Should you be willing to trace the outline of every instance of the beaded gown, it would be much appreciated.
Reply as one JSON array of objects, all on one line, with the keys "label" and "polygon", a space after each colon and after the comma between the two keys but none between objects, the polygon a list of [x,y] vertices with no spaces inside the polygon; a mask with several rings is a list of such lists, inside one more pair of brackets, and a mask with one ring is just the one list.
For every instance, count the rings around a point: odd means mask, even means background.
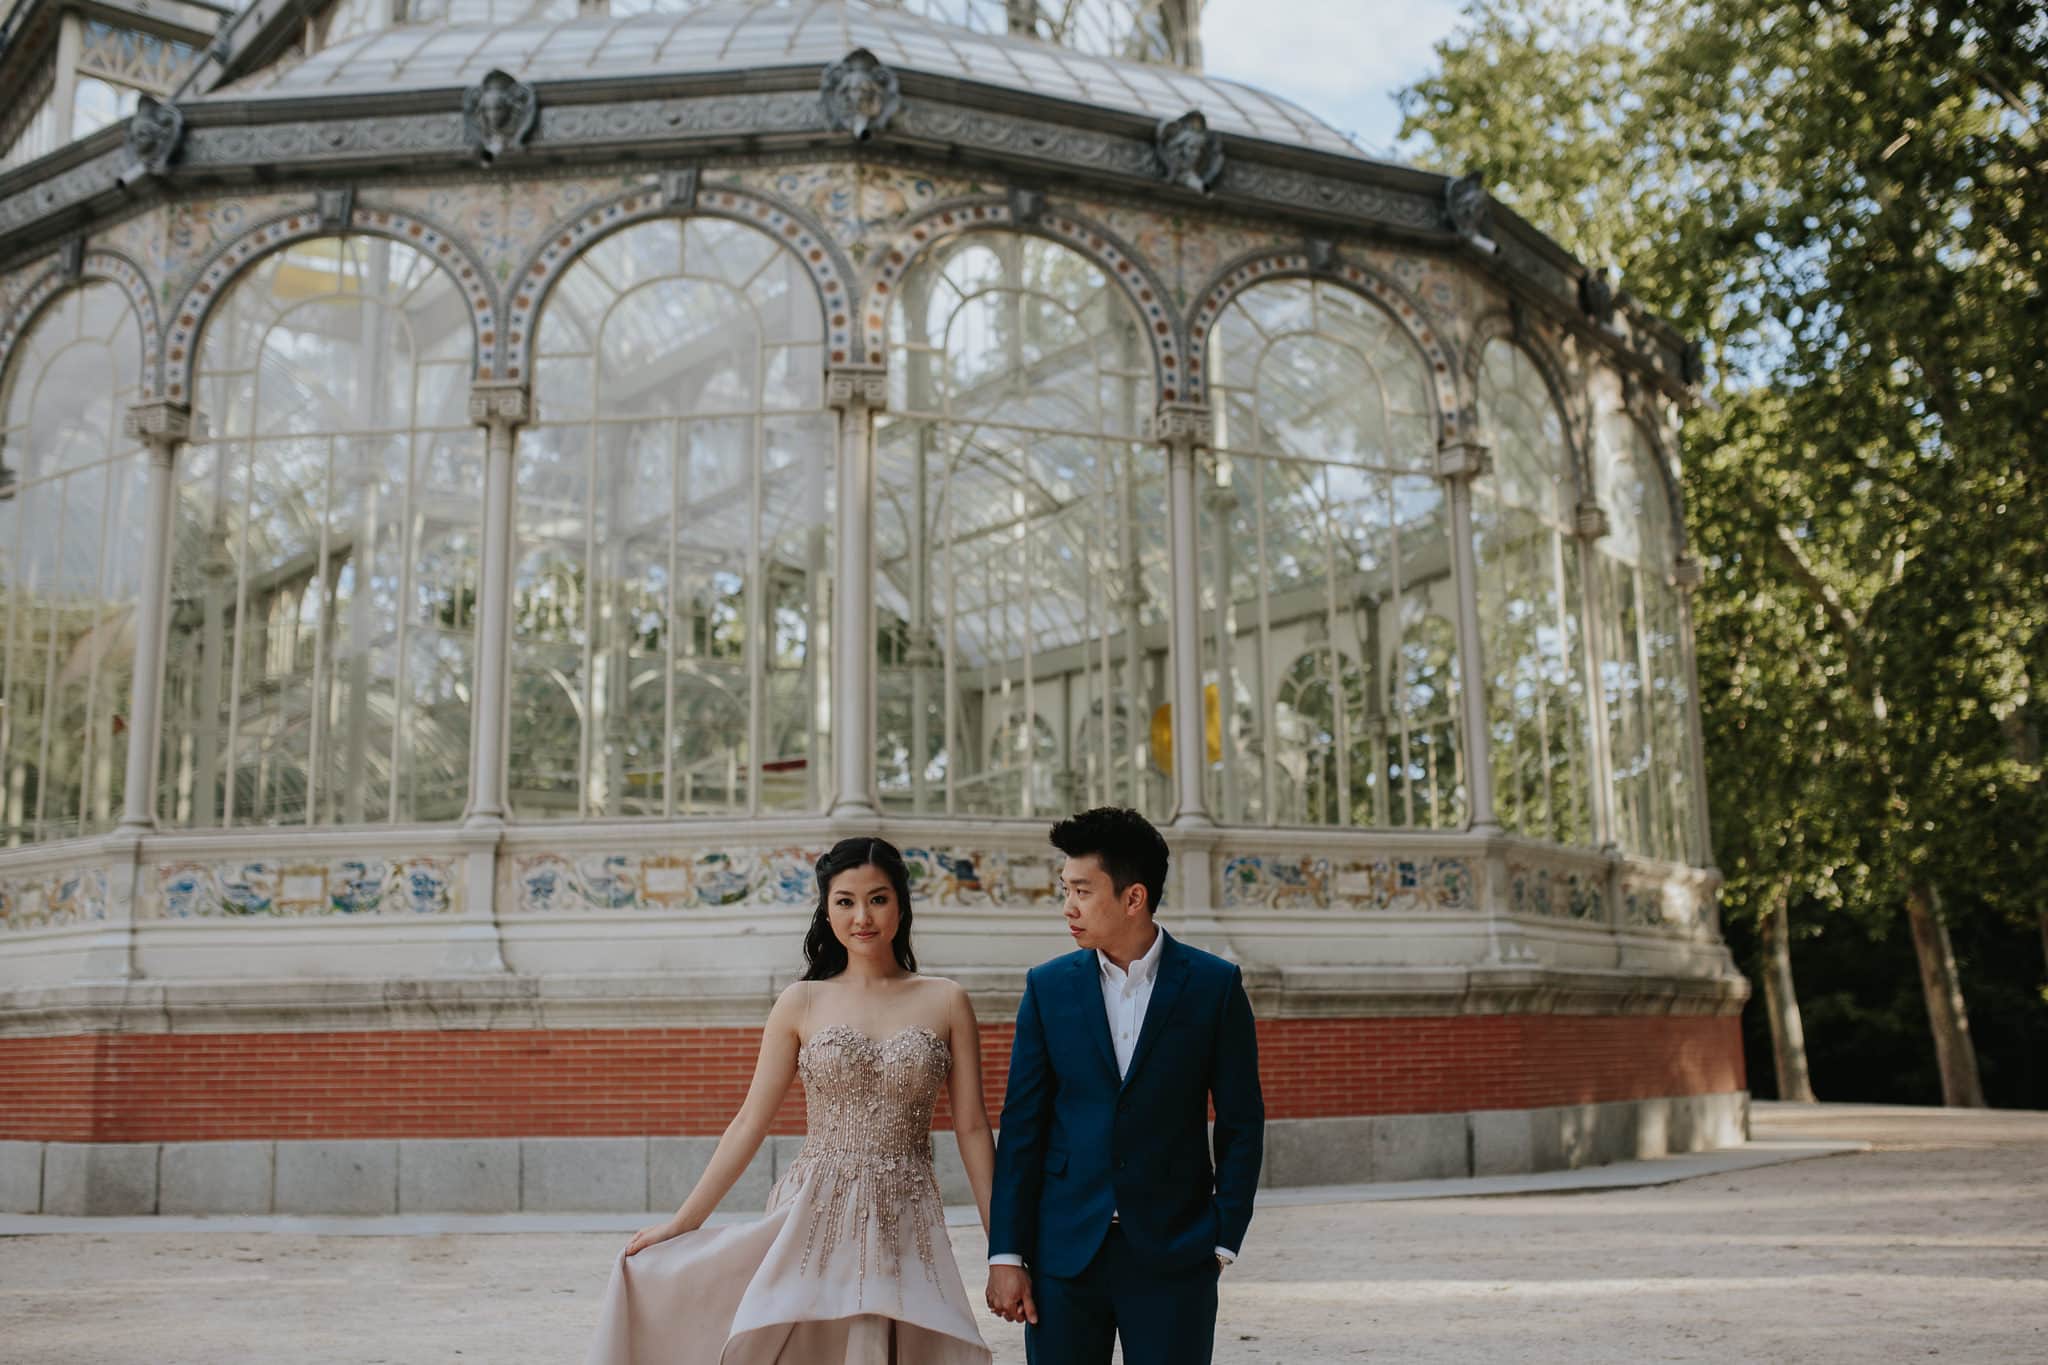
[{"label": "beaded gown", "polygon": [[915,1026],[878,1041],[848,1025],[834,1024],[815,1031],[797,1054],[810,1125],[804,1147],[773,1188],[761,1220],[689,1232],[615,1260],[588,1365],[991,1365],[947,1238],[932,1160],[930,1126],[934,1104],[950,1069],[949,1045],[937,1033]]}]

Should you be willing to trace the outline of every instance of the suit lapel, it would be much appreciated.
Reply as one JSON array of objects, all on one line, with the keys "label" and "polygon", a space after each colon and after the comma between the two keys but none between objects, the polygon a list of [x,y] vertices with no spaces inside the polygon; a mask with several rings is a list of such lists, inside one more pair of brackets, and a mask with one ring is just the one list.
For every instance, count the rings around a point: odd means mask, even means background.
[{"label": "suit lapel", "polygon": [[1095,1042],[1097,1051],[1112,1080],[1117,1077],[1117,1065],[1102,994],[1100,960],[1092,950],[1085,950],[1076,956],[1071,991],[1073,1008],[1077,1010],[1084,1021],[1083,1027]]},{"label": "suit lapel", "polygon": [[[1180,997],[1188,969],[1187,959],[1177,943],[1161,929],[1160,933],[1165,938],[1155,980],[1142,1027],[1123,1084],[1126,1089],[1136,1077],[1166,1026],[1172,1010]],[[1106,1014],[1103,1037],[1107,1039]]]}]

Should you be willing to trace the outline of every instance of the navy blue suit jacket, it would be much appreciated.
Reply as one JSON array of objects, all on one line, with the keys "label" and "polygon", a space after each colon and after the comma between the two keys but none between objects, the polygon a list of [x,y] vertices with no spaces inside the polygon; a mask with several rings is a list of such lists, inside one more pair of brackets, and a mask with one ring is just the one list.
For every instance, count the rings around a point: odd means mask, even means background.
[{"label": "navy blue suit jacket", "polygon": [[[1092,949],[1073,952],[1031,970],[1020,1005],[1000,1126],[990,1224],[990,1254],[1018,1254],[1037,1272],[1068,1278],[1080,1274],[1099,1250],[1114,1211],[1131,1246],[1165,1270],[1207,1262],[1218,1246],[1236,1253],[1248,1228],[1262,1156],[1264,1115],[1252,1014],[1237,966],[1166,936],[1144,1021],[1125,1077],[1120,1081],[1101,991],[1099,959]],[[1213,1097],[1215,1115],[1213,1167],[1207,1117]]]}]

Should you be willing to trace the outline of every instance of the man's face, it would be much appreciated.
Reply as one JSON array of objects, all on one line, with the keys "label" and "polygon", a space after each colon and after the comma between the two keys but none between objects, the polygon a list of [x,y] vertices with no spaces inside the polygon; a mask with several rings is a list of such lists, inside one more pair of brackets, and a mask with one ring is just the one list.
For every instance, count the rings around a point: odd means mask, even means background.
[{"label": "man's face", "polygon": [[1080,855],[1068,858],[1060,874],[1063,896],[1063,911],[1071,934],[1077,947],[1094,949],[1112,946],[1132,917],[1144,913],[1134,905],[1145,893],[1135,884],[1119,896],[1109,875],[1096,855]]}]

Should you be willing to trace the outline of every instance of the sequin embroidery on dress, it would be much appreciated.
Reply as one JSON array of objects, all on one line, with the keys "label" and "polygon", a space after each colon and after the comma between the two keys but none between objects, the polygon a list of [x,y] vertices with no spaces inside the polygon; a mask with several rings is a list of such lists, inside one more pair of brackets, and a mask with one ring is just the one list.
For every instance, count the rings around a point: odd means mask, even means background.
[{"label": "sequin embroidery on dress", "polygon": [[813,1192],[800,1270],[822,1274],[835,1249],[849,1236],[860,1250],[860,1279],[866,1280],[869,1223],[879,1224],[878,1245],[890,1263],[881,1269],[901,1279],[901,1223],[907,1219],[926,1279],[936,1281],[934,1234],[945,1221],[933,1164],[930,1130],[934,1105],[951,1069],[948,1042],[930,1029],[915,1025],[877,1041],[849,1024],[831,1024],[818,1029],[801,1047],[797,1061],[806,1097],[808,1132],[803,1148],[771,1192],[769,1208],[777,1208],[807,1185]]}]

